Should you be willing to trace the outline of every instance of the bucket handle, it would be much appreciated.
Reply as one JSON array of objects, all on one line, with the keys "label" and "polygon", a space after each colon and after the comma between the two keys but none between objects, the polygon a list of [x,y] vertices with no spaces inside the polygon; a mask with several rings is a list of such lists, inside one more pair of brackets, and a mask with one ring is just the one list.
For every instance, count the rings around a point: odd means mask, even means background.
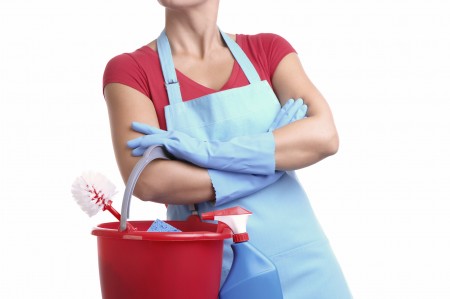
[{"label": "bucket handle", "polygon": [[169,156],[161,146],[152,146],[147,149],[144,153],[142,158],[137,162],[132,171],[127,181],[126,187],[123,198],[121,212],[120,225],[119,230],[122,232],[127,229],[127,224],[126,222],[129,217],[130,203],[133,192],[137,181],[140,175],[146,166],[151,162],[156,159],[161,159],[170,160]]}]

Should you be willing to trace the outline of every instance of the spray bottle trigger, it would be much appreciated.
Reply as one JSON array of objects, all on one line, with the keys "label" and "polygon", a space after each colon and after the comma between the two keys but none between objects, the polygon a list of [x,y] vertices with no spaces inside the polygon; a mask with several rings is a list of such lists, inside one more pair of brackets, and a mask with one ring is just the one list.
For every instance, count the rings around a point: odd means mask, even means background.
[{"label": "spray bottle trigger", "polygon": [[233,238],[235,242],[241,242],[248,241],[248,235],[246,231],[246,225],[249,217],[252,213],[244,208],[238,207],[234,207],[226,209],[207,212],[202,214],[202,219],[207,220],[216,220],[225,224],[232,230],[234,235]]}]

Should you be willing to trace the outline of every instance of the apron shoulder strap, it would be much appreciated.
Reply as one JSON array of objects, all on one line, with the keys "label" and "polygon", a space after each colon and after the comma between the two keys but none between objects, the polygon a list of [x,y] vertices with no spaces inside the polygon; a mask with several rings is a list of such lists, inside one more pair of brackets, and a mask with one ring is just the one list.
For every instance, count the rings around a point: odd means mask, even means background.
[{"label": "apron shoulder strap", "polygon": [[247,56],[237,43],[226,34],[220,30],[223,39],[227,45],[233,56],[236,60],[240,66],[250,83],[256,83],[261,81],[260,77],[253,65]]},{"label": "apron shoulder strap", "polygon": [[172,54],[169,41],[164,30],[160,35],[157,40],[157,48],[163,75],[164,76],[165,84],[169,100],[171,104],[182,102],[181,92],[179,83],[177,79],[176,72],[172,57]]}]

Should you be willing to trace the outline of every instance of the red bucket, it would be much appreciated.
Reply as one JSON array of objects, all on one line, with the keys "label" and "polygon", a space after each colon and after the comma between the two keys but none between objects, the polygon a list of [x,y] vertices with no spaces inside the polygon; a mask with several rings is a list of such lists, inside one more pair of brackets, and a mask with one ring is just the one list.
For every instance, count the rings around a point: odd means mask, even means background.
[{"label": "red bucket", "polygon": [[[129,207],[131,195],[138,177],[145,166],[153,160],[167,157],[159,146],[148,150],[144,156],[135,166],[126,187],[122,208],[120,227],[118,222],[104,223],[99,225],[92,230],[92,234],[97,236],[99,270],[102,295],[103,299],[217,299],[219,293],[224,239],[230,238],[232,234],[228,227],[221,223],[217,224],[202,222],[198,216],[192,216],[186,221],[167,221],[167,223],[177,228],[183,232],[146,232],[154,221],[132,221],[126,222],[129,212]],[[131,224],[136,230],[126,229]]]},{"label": "red bucket", "polygon": [[219,294],[223,247],[223,240],[231,237],[231,232],[225,226],[201,222],[198,217],[192,216],[186,221],[166,221],[171,225],[183,231],[166,233],[158,232],[146,232],[153,221],[129,221],[138,231],[128,232],[118,232],[118,222],[104,223],[93,229],[92,234],[97,236],[99,269],[102,294],[104,299],[143,299],[147,298],[164,299],[186,299],[190,298],[201,299],[217,299]]}]

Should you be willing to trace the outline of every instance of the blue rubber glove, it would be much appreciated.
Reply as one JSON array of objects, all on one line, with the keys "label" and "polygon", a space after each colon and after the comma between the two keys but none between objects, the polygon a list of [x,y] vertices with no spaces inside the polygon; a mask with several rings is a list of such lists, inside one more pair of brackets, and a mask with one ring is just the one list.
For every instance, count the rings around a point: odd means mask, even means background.
[{"label": "blue rubber glove", "polygon": [[[277,171],[271,175],[264,175],[246,174],[222,171],[213,169],[208,169],[208,173],[211,179],[212,184],[215,191],[215,195],[216,201],[215,205],[218,206],[239,198],[255,193],[274,183],[284,175],[285,171]],[[302,99],[294,100],[290,99],[282,108],[270,127],[269,131],[282,127],[290,123],[303,118],[306,117],[307,108]]]},{"label": "blue rubber glove", "polygon": [[128,142],[128,147],[133,148],[132,154],[136,156],[142,155],[146,148],[155,145],[163,145],[168,152],[179,160],[184,160],[201,167],[211,169],[216,169],[225,171],[254,174],[273,174],[275,171],[275,144],[273,134],[270,132],[247,136],[236,137],[226,142],[218,141],[201,141],[186,134],[178,131],[166,131],[143,124],[134,122],[132,125],[133,130],[146,134],[150,134],[132,140]]},{"label": "blue rubber glove", "polygon": [[282,127],[295,121],[305,118],[307,111],[308,107],[307,106],[302,99],[292,100],[294,99],[289,99],[283,106],[280,110],[272,124],[269,128],[269,132]]}]

